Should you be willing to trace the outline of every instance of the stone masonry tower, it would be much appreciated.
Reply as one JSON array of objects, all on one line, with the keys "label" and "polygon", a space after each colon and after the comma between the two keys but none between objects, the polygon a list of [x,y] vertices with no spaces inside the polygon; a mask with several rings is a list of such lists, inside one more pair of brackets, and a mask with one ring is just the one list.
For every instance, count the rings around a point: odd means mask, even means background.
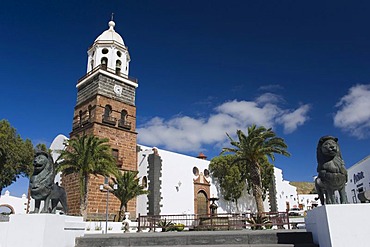
[{"label": "stone masonry tower", "polygon": [[[73,128],[70,137],[72,138],[78,135],[91,134],[101,138],[108,138],[119,169],[123,171],[132,170],[137,170],[137,156],[136,149],[137,145],[136,120],[135,91],[138,86],[137,80],[129,77],[129,66],[130,58],[128,50],[122,38],[114,29],[116,23],[109,21],[109,29],[103,32],[88,49],[87,73],[77,83],[77,102],[74,109]],[[104,183],[104,177],[90,176],[90,180],[87,191],[88,196],[87,219],[99,219],[106,213],[106,193],[99,191],[99,185]],[[74,215],[78,215],[80,211],[80,193],[79,182],[76,176],[72,175],[62,177],[62,183],[66,190],[68,199],[68,205],[70,209],[70,214]],[[119,201],[111,193],[109,200],[109,214],[116,214],[119,209]],[[135,216],[136,210],[136,203],[134,199],[128,206],[128,211],[131,212],[131,216]]]}]

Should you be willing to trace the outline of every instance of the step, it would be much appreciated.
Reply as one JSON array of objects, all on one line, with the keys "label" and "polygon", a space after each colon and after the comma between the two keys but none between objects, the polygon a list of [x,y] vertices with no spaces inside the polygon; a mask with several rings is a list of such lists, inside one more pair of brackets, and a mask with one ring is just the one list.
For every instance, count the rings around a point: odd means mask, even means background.
[{"label": "step", "polygon": [[[243,244],[233,245],[227,244],[225,245],[202,245],[202,247],[294,247],[294,244]],[[176,245],[176,247],[199,247],[199,245],[179,245],[181,246]],[[140,246],[143,247],[152,247],[150,246]],[[162,246],[157,246],[160,247],[164,247]]]},{"label": "step", "polygon": [[76,239],[76,247],[102,247],[107,246],[111,247],[132,246],[139,246],[143,247],[152,246],[184,246],[188,247],[201,245],[206,246],[211,246],[220,247],[224,246],[245,247],[265,246],[290,247],[318,247],[313,244],[312,234],[303,230],[258,230],[254,231],[248,230],[242,230],[240,231],[227,231],[175,232],[126,233],[118,234],[87,234],[84,236]]}]

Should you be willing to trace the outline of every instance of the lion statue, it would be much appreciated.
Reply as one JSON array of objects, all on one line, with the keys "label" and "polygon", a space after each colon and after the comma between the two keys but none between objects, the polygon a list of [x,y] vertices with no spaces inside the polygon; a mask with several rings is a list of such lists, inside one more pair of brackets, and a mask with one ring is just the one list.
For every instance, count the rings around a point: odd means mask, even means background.
[{"label": "lion statue", "polygon": [[347,171],[344,165],[344,162],[342,158],[338,143],[338,138],[331,136],[324,136],[320,138],[317,147],[317,162],[318,164],[317,169],[318,175],[315,181],[315,185],[320,201],[322,205],[327,204],[336,204],[335,195],[335,191],[338,191],[340,196],[340,203],[344,204],[348,203],[346,194],[345,190],[345,186],[348,179]]},{"label": "lion statue", "polygon": [[[33,164],[34,168],[33,174],[31,175],[29,187],[31,196],[35,201],[35,209],[30,213],[38,213],[40,208],[41,201],[44,201],[44,206],[40,213],[55,213],[59,202],[62,204],[63,210],[66,214],[68,211],[66,200],[66,194],[63,188],[58,185],[58,183],[54,183],[55,175],[55,169],[53,160],[50,154],[41,150],[37,150],[35,155]],[[51,201],[51,210],[49,207]]]}]

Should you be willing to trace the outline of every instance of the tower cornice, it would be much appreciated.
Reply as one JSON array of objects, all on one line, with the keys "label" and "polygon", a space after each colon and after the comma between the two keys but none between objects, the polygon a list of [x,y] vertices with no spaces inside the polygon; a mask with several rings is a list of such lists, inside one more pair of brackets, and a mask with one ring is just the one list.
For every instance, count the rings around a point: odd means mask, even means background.
[{"label": "tower cornice", "polygon": [[91,77],[93,77],[99,74],[102,74],[120,82],[127,84],[136,88],[138,87],[137,79],[128,77],[129,78],[125,78],[121,76],[116,75],[116,74],[109,71],[101,68],[101,66],[99,67],[97,67],[93,70],[88,73],[79,80],[76,86],[76,88],[79,88],[89,81]]}]

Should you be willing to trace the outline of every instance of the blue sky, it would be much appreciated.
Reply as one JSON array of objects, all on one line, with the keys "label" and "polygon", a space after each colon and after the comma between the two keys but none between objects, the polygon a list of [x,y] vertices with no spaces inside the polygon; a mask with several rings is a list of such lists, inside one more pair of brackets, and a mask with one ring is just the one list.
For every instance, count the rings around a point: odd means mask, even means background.
[{"label": "blue sky", "polygon": [[[347,168],[369,155],[370,97],[370,33],[368,29],[370,6],[369,1],[262,1],[236,0],[172,1],[168,0],[84,1],[4,1],[0,10],[1,53],[0,60],[0,106],[0,119],[7,119],[23,138],[29,138],[35,143],[50,143],[60,133],[68,136],[72,128],[73,111],[76,100],[76,81],[86,73],[87,50],[97,36],[107,29],[111,14],[114,13],[115,29],[123,38],[131,56],[130,75],[140,80],[136,98],[138,142],[144,145],[157,147],[194,156],[201,151],[211,158],[219,154],[222,147],[227,146],[226,132],[232,135],[239,129],[244,130],[253,123],[273,128],[277,135],[284,138],[289,147],[291,158],[277,157],[274,165],[283,169],[285,179],[292,181],[311,181],[316,172],[316,143],[322,135],[333,135],[338,137]],[[23,179],[10,187],[12,195],[19,195],[26,192],[27,180]]]}]

